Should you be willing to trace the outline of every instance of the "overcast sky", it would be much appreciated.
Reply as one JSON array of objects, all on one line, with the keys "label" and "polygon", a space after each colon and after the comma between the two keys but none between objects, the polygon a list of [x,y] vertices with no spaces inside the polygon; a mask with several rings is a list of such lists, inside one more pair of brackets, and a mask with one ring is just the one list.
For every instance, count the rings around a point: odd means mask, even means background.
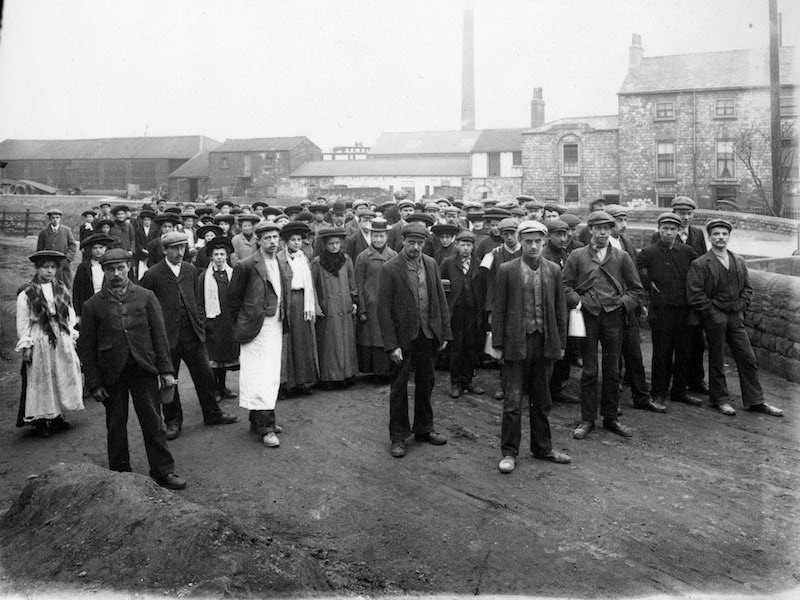
[{"label": "overcast sky", "polygon": [[[0,138],[70,138],[204,134],[215,139],[306,135],[324,150],[361,141],[369,146],[382,131],[411,131],[461,128],[461,67],[464,0],[224,0],[135,0],[5,0],[0,45]],[[642,34],[645,56],[768,46],[768,0],[473,0],[475,31],[476,128],[529,126],[532,88],[543,87],[547,119],[617,113],[617,91],[626,72],[632,32]],[[800,0],[779,0],[779,11],[784,14],[784,45],[796,45],[800,35]]]}]

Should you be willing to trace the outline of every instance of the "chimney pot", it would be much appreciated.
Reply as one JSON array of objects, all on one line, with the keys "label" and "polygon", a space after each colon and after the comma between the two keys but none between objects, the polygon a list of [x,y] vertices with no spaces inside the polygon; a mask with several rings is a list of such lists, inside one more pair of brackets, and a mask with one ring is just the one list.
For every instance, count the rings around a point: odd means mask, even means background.
[{"label": "chimney pot", "polygon": [[635,68],[639,66],[643,58],[644,52],[641,35],[634,33],[632,36],[632,42],[629,51],[629,69]]},{"label": "chimney pot", "polygon": [[542,88],[537,87],[533,89],[533,96],[531,102],[531,128],[536,128],[542,126],[545,121],[545,104],[543,98]]}]

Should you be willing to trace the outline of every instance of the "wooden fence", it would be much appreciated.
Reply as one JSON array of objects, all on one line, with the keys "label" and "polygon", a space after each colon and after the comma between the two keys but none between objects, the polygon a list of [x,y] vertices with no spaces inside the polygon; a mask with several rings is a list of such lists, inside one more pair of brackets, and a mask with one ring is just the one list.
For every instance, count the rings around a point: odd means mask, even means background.
[{"label": "wooden fence", "polygon": [[45,221],[46,213],[27,209],[24,211],[0,211],[0,232],[10,235],[14,235],[25,236],[37,234],[42,228]]}]

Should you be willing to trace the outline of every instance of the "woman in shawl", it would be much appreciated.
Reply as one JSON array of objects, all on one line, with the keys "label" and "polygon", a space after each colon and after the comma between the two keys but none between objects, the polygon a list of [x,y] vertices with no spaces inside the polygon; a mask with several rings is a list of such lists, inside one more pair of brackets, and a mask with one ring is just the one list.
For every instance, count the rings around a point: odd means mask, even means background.
[{"label": "woman in shawl", "polygon": [[284,335],[283,370],[282,382],[287,391],[305,395],[312,394],[311,387],[317,383],[319,374],[315,329],[314,328],[318,306],[308,258],[303,250],[303,243],[310,231],[309,225],[302,222],[290,222],[282,227],[280,234],[286,248],[278,253],[285,258],[292,272],[291,293],[289,301],[289,333]]},{"label": "woman in shawl", "polygon": [[229,256],[233,251],[233,245],[227,237],[214,237],[206,243],[203,252],[211,261],[208,267],[199,274],[197,299],[203,303],[206,319],[206,347],[211,367],[214,374],[219,399],[230,399],[238,396],[226,386],[227,370],[238,370],[240,346],[233,337],[234,325],[229,313],[227,302],[227,290],[232,274],[232,268],[228,263]]},{"label": "woman in shawl", "polygon": [[61,252],[44,250],[35,253],[29,257],[36,267],[36,273],[30,282],[22,288],[17,297],[16,321],[18,340],[15,350],[22,353],[22,390],[17,421],[17,427],[33,425],[39,437],[47,437],[52,433],[71,428],[62,415],[64,410],[83,410],[80,364],[73,342],[79,337],[75,327],[77,320],[68,289],[55,277],[58,267],[66,257]]},{"label": "woman in shawl", "polygon": [[319,256],[314,258],[311,265],[313,280],[322,314],[316,321],[316,329],[320,376],[320,381],[324,387],[329,387],[333,384],[349,385],[353,383],[357,370],[354,317],[357,310],[357,293],[355,284],[354,267],[350,258],[342,250],[342,241],[345,237],[344,228],[331,227],[317,231],[317,238],[321,238],[323,249]]}]

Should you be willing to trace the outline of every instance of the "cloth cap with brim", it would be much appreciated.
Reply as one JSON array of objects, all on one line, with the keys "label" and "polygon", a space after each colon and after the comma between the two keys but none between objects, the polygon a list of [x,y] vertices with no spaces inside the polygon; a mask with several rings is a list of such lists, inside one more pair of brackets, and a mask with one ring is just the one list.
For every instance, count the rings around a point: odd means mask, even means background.
[{"label": "cloth cap with brim", "polygon": [[452,202],[449,199],[441,197],[443,198],[438,198],[434,201],[441,206],[443,205],[446,206],[452,206]]},{"label": "cloth cap with brim", "polygon": [[569,213],[565,213],[560,216],[560,220],[566,223],[570,228],[574,228],[581,224],[581,219],[576,215]]},{"label": "cloth cap with brim", "polygon": [[317,232],[316,237],[326,240],[333,237],[343,238],[346,237],[346,232],[344,228],[340,227],[330,227],[321,229]]},{"label": "cloth cap with brim", "polygon": [[46,215],[48,216],[52,215],[56,215],[63,216],[63,212],[62,210],[58,208],[52,207],[47,210]]},{"label": "cloth cap with brim", "polygon": [[509,217],[501,220],[498,226],[498,228],[501,232],[506,231],[516,231],[519,225],[519,221],[514,218]]},{"label": "cloth cap with brim", "polygon": [[659,215],[657,219],[657,223],[659,226],[663,224],[672,224],[678,227],[682,227],[682,222],[680,218],[674,213],[670,212],[666,212]]},{"label": "cloth cap with brim", "polygon": [[525,202],[523,206],[525,210],[534,210],[539,209],[544,210],[545,204],[542,200],[534,200],[529,201]]},{"label": "cloth cap with brim", "polygon": [[371,221],[368,227],[368,231],[373,232],[384,233],[388,231],[388,224],[386,220],[380,218],[376,218]]},{"label": "cloth cap with brim", "polygon": [[455,240],[457,242],[464,241],[468,241],[474,244],[476,239],[475,235],[472,231],[466,230],[462,230],[456,235]]},{"label": "cloth cap with brim", "polygon": [[354,201],[353,200],[352,207],[354,210],[359,207],[364,206],[369,207],[370,204],[368,200],[362,199],[358,199]]},{"label": "cloth cap with brim", "polygon": [[80,242],[80,249],[90,248],[96,244],[100,244],[106,246],[110,246],[115,243],[115,239],[107,234],[101,233],[96,233],[86,238]]},{"label": "cloth cap with brim", "polygon": [[216,237],[207,243],[205,247],[205,252],[206,256],[211,256],[214,249],[221,248],[225,248],[229,255],[234,252],[234,248],[231,241],[227,237],[221,236],[223,237]]},{"label": "cloth cap with brim", "polygon": [[261,220],[259,216],[255,214],[241,214],[238,216],[238,220],[240,223],[244,222],[248,222],[257,223]]},{"label": "cloth cap with brim", "polygon": [[426,240],[429,235],[427,227],[421,222],[416,221],[414,222],[410,222],[403,226],[401,233],[403,238]]},{"label": "cloth cap with brim", "polygon": [[413,209],[414,207],[414,202],[410,200],[404,199],[398,202],[397,201],[397,205],[398,209],[409,207]]},{"label": "cloth cap with brim", "polygon": [[46,261],[54,261],[59,263],[67,258],[65,254],[54,250],[40,250],[29,256],[29,260],[38,266],[40,264]]},{"label": "cloth cap with brim", "polygon": [[515,197],[517,201],[524,204],[524,203],[534,201],[534,197],[529,195],[519,195]]},{"label": "cloth cap with brim", "polygon": [[275,222],[265,221],[261,221],[255,226],[254,231],[255,234],[258,238],[263,233],[271,231],[275,231],[280,232],[281,226]]},{"label": "cloth cap with brim", "polygon": [[444,235],[448,235],[455,236],[460,230],[459,226],[448,224],[436,224],[431,227],[431,232],[437,236]]},{"label": "cloth cap with brim", "polygon": [[264,217],[271,216],[269,215],[276,216],[283,212],[281,208],[273,206],[266,206],[261,212]]},{"label": "cloth cap with brim", "polygon": [[329,207],[325,204],[313,204],[308,207],[309,212],[316,213],[328,213]]},{"label": "cloth cap with brim", "polygon": [[369,218],[369,217],[374,218],[378,215],[375,212],[371,210],[367,210],[358,214],[357,217],[359,219],[366,217]]},{"label": "cloth cap with brim", "polygon": [[446,215],[459,215],[460,213],[460,209],[456,206],[448,206],[443,209],[443,213]]},{"label": "cloth cap with brim", "polygon": [[566,232],[569,228],[567,223],[560,219],[555,219],[550,221],[547,225],[547,231],[550,233],[560,232],[561,231]]},{"label": "cloth cap with brim", "polygon": [[687,196],[676,196],[671,202],[671,206],[673,210],[677,208],[692,209],[692,210],[697,209],[697,205],[694,200]]},{"label": "cloth cap with brim", "polygon": [[535,220],[525,220],[520,222],[517,228],[518,235],[521,236],[525,234],[534,233],[540,233],[544,235],[548,234],[548,229],[542,222]]},{"label": "cloth cap with brim", "polygon": [[616,218],[627,217],[628,213],[627,208],[621,205],[617,204],[610,204],[605,207],[604,211],[609,214],[616,219]]},{"label": "cloth cap with brim", "polygon": [[497,204],[498,200],[491,198],[489,198],[482,201],[483,206],[488,208],[489,207],[493,207]]},{"label": "cloth cap with brim", "polygon": [[334,214],[343,214],[346,212],[347,208],[344,202],[334,202],[331,208],[331,212]]},{"label": "cloth cap with brim", "polygon": [[482,211],[484,207],[481,203],[473,201],[467,201],[462,204],[462,209],[467,212],[474,211]]},{"label": "cloth cap with brim", "polygon": [[497,203],[496,206],[497,208],[510,211],[516,208],[519,208],[520,206],[517,201],[513,200],[505,200]]},{"label": "cloth cap with brim", "polygon": [[424,204],[424,210],[427,211],[440,211],[442,207],[435,201],[429,201]]},{"label": "cloth cap with brim", "polygon": [[406,218],[407,223],[418,223],[422,224],[426,227],[431,227],[435,223],[435,219],[430,215],[423,213],[413,213]]},{"label": "cloth cap with brim", "polygon": [[281,229],[280,236],[282,239],[287,240],[294,235],[300,235],[305,238],[311,231],[309,226],[303,221],[294,221],[284,225]]},{"label": "cloth cap with brim", "polygon": [[564,213],[565,212],[565,208],[559,205],[551,203],[547,204],[545,204],[544,209],[546,211],[556,212],[560,215]]},{"label": "cloth cap with brim", "polygon": [[236,219],[235,215],[229,214],[227,215],[219,214],[214,216],[214,223],[218,224],[222,222],[226,222],[231,225],[233,225]]},{"label": "cloth cap with brim", "polygon": [[604,211],[594,211],[588,216],[587,223],[590,228],[595,225],[600,225],[605,224],[609,225],[614,226],[616,225],[616,221],[611,215]]},{"label": "cloth cap with brim", "polygon": [[221,236],[223,233],[222,229],[217,225],[210,224],[199,227],[196,232],[198,239],[203,239],[207,233],[211,232],[215,233],[215,236]]},{"label": "cloth cap with brim", "polygon": [[514,207],[516,208],[512,208],[509,212],[511,213],[512,217],[515,217],[521,220],[526,216],[526,212],[523,208],[519,207]]},{"label": "cloth cap with brim", "polygon": [[145,209],[140,211],[139,216],[140,219],[146,218],[155,219],[157,215],[154,210],[147,209]]},{"label": "cloth cap with brim", "polygon": [[487,208],[484,212],[484,218],[487,220],[500,220],[511,217],[511,213],[509,211],[502,209],[493,207],[491,208]]},{"label": "cloth cap with brim", "polygon": [[706,225],[706,231],[710,234],[713,228],[720,227],[726,228],[729,232],[732,231],[733,226],[730,222],[724,219],[716,218],[709,221]]},{"label": "cloth cap with brim", "polygon": [[132,257],[131,253],[119,248],[108,250],[99,260],[99,264],[103,267],[110,265],[131,261]]},{"label": "cloth cap with brim", "polygon": [[467,220],[471,221],[480,220],[485,220],[485,214],[483,210],[471,210],[473,211],[467,212],[466,216]]},{"label": "cloth cap with brim", "polygon": [[97,214],[95,211],[91,210],[86,210],[81,213],[81,216],[85,216],[84,217],[89,215],[96,216]]},{"label": "cloth cap with brim", "polygon": [[184,233],[177,231],[173,231],[163,234],[160,238],[160,242],[161,246],[165,248],[179,245],[184,244],[188,244],[188,236]]},{"label": "cloth cap with brim", "polygon": [[176,215],[172,213],[166,213],[166,212],[156,216],[155,222],[160,224],[166,222],[172,223],[172,224],[176,225],[180,222],[180,218]]}]

